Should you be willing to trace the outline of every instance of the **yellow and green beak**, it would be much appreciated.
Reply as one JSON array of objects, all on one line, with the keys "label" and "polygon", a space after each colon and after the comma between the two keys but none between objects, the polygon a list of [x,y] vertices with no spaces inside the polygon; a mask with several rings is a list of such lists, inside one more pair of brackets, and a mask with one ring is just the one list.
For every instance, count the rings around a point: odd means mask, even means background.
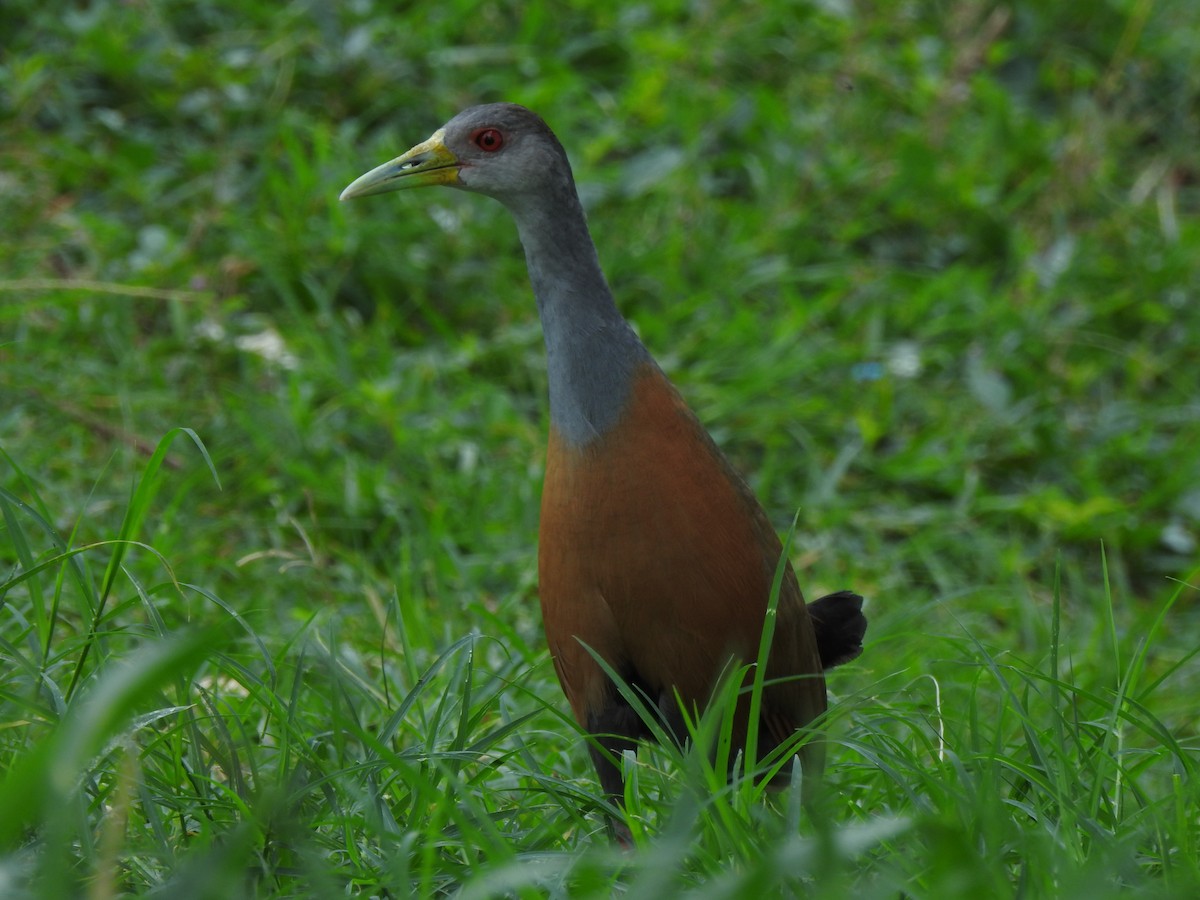
[{"label": "yellow and green beak", "polygon": [[444,129],[440,129],[429,138],[398,157],[375,168],[359,177],[343,190],[339,199],[344,200],[411,188],[433,185],[451,185],[459,182],[459,159],[444,144]]}]

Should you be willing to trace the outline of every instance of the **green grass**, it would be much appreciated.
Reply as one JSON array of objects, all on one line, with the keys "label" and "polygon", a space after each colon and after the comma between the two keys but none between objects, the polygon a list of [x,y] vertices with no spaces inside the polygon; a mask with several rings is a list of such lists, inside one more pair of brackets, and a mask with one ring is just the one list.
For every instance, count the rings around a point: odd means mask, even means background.
[{"label": "green grass", "polygon": [[[1188,0],[1039,3],[543,6],[193,3],[48,6],[7,0],[0,9],[0,705],[0,896],[464,896],[1191,897],[1200,896],[1196,633],[1200,633],[1200,168],[1200,24]],[[348,181],[425,137],[461,106],[499,98],[543,113],[570,150],[602,259],[621,306],[785,531],[796,515],[791,557],[810,596],[850,585],[868,597],[871,628],[864,657],[831,677],[830,762],[820,797],[762,796],[748,780],[726,785],[700,754],[644,751],[629,772],[633,853],[609,845],[599,788],[544,651],[537,611],[535,545],[546,411],[543,349],[515,231],[499,204],[445,190],[337,204]],[[719,711],[695,727],[705,737],[720,730]]]}]

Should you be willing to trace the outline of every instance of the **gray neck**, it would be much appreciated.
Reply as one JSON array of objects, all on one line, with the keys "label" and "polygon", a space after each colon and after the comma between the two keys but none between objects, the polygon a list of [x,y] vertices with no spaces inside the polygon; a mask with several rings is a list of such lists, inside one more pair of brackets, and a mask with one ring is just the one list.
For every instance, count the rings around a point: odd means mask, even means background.
[{"label": "gray neck", "polygon": [[627,404],[633,376],[640,364],[650,361],[649,354],[617,309],[599,263],[573,183],[558,191],[508,204],[516,220],[542,324],[547,352],[551,426],[571,445],[583,447],[613,427]]}]

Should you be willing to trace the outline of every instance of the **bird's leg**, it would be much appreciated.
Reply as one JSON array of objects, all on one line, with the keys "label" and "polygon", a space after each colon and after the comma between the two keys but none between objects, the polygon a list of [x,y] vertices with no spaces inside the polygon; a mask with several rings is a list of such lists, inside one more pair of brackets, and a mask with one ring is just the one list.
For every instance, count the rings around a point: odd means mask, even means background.
[{"label": "bird's leg", "polygon": [[624,792],[624,783],[621,768],[621,761],[626,750],[636,750],[637,738],[643,728],[637,713],[619,698],[605,707],[589,716],[588,729],[594,736],[599,746],[592,745],[589,750],[603,790],[614,802],[621,804]]},{"label": "bird's leg", "polygon": [[[594,737],[596,742],[589,749],[603,792],[617,808],[623,808],[624,784],[621,761],[626,750],[636,750],[638,736],[645,732],[645,727],[636,711],[630,706],[614,690],[614,695],[605,706],[588,716],[588,730]],[[632,836],[627,824],[621,819],[614,817],[609,820],[615,839],[622,847],[632,848]]]}]

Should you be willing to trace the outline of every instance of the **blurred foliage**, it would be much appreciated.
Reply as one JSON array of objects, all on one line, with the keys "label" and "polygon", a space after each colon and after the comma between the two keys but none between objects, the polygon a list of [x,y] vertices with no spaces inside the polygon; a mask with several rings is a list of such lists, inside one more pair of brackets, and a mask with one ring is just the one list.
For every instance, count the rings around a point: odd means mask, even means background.
[{"label": "blurred foliage", "polygon": [[[1050,580],[1061,559],[1065,625],[1082,669],[1105,670],[1103,595],[1128,640],[1200,565],[1200,132],[1200,23],[1190,0],[1100,0],[1087,4],[815,0],[734,8],[712,3],[557,4],[118,2],[54,4],[4,0],[0,23],[0,486],[40,510],[46,526],[22,548],[11,517],[0,534],[0,568],[18,574],[63,535],[75,548],[114,537],[157,437],[182,424],[198,432],[221,480],[182,442],[167,455],[161,492],[141,536],[164,559],[134,547],[121,564],[134,580],[99,623],[137,644],[146,600],[132,584],[195,581],[223,602],[182,590],[160,605],[164,629],[223,620],[232,607],[278,661],[314,618],[359,652],[378,647],[381,610],[403,619],[405,670],[412,676],[473,627],[539,648],[533,563],[545,411],[541,338],[514,229],[500,205],[447,190],[339,205],[337,192],[358,174],[420,141],[462,106],[506,98],[539,110],[568,147],[603,262],[622,308],[783,527],[800,508],[795,555],[811,594],[851,584],[870,597],[874,646],[854,675],[923,672],[942,651],[922,635],[971,633],[1036,659],[1048,644]],[[1183,591],[1151,670],[1194,680],[1195,588]],[[59,635],[85,636],[95,606],[88,592],[63,598]],[[1169,691],[1158,715],[1195,734],[1191,697]],[[38,600],[25,579],[0,601],[30,619]],[[95,677],[126,651],[113,649],[83,667]],[[27,637],[16,618],[4,626],[9,648]],[[544,666],[536,692],[557,696]]]}]

